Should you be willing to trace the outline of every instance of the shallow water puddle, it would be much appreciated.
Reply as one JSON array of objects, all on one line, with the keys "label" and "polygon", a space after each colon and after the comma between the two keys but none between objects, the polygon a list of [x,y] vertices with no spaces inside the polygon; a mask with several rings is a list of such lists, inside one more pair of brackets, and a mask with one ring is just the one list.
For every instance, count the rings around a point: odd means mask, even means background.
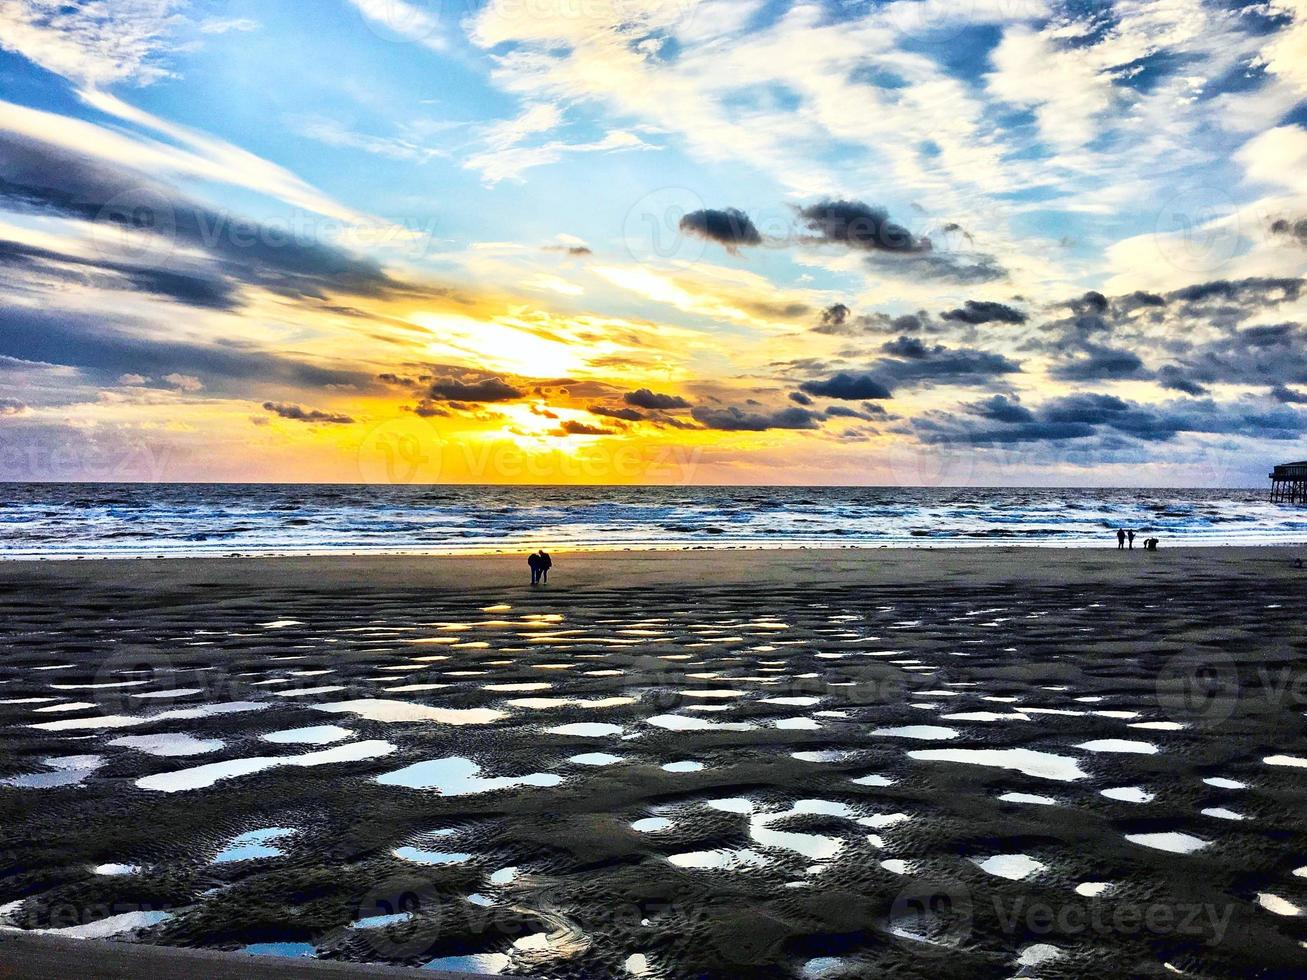
[{"label": "shallow water puddle", "polygon": [[1013,880],[1022,880],[1045,869],[1045,865],[1025,854],[1017,854],[993,855],[983,860],[972,859],[980,868],[989,874]]},{"label": "shallow water puddle", "polygon": [[1142,846],[1174,853],[1187,854],[1207,846],[1211,842],[1180,832],[1160,832],[1143,834],[1125,835],[1126,840]]},{"label": "shallow water puddle", "polygon": [[397,749],[393,744],[380,740],[367,740],[296,756],[244,758],[213,763],[203,766],[147,776],[137,780],[136,785],[142,789],[171,793],[206,788],[220,781],[284,766],[306,767],[366,760],[388,755]]},{"label": "shallow water puddle", "polygon": [[1204,808],[1201,812],[1202,815],[1218,819],[1233,821],[1241,821],[1245,819],[1243,815],[1225,808],[1217,807]]},{"label": "shallow water puddle", "polygon": [[410,910],[396,913],[382,914],[361,918],[350,923],[348,928],[365,930],[382,928],[411,920],[414,915]]},{"label": "shallow water puddle", "polygon": [[423,964],[423,969],[456,973],[495,975],[502,973],[510,964],[511,960],[508,955],[496,952],[440,957]]},{"label": "shallow water puddle", "polygon": [[997,799],[1003,802],[1018,803],[1037,805],[1055,805],[1059,802],[1056,799],[1044,796],[1019,792],[1009,792],[999,796]]},{"label": "shallow water puddle", "polygon": [[552,787],[562,782],[562,777],[552,773],[533,773],[517,777],[481,777],[479,765],[469,759],[461,757],[449,757],[417,763],[399,770],[376,777],[376,782],[380,784],[435,791],[448,796],[470,795],[521,786]]},{"label": "shallow water puddle", "polygon": [[604,723],[584,722],[582,723],[573,723],[546,729],[546,733],[567,736],[592,738],[620,736],[624,734],[624,729],[619,725]]},{"label": "shallow water puddle", "polygon": [[852,783],[859,785],[875,787],[888,787],[896,784],[896,780],[879,774],[871,774],[862,777],[851,779]]},{"label": "shallow water puddle", "polygon": [[766,860],[761,854],[749,849],[720,849],[707,851],[692,852],[670,855],[667,860],[678,867],[697,870],[708,869],[724,869],[765,866]]},{"label": "shallow water puddle", "polygon": [[1267,765],[1293,767],[1307,767],[1307,759],[1284,755],[1274,755],[1263,758],[1263,762]]},{"label": "shallow water puddle", "polygon": [[670,828],[673,824],[672,820],[661,817],[650,817],[635,821],[631,824],[631,828],[641,833],[655,833]]},{"label": "shallow water puddle", "polygon": [[17,788],[39,789],[71,786],[80,784],[96,770],[103,765],[103,758],[97,755],[79,755],[81,756],[53,757],[43,759],[41,763],[54,771],[41,773],[23,774],[0,779],[0,784]]},{"label": "shallow water puddle", "polygon": [[567,761],[576,764],[590,766],[607,766],[623,761],[625,757],[599,752],[597,753],[585,753],[570,757]]},{"label": "shallow water puddle", "polygon": [[61,731],[131,727],[171,720],[190,720],[233,713],[264,710],[270,706],[265,702],[240,701],[219,703],[180,709],[174,709],[150,715],[112,715],[34,724],[29,727],[47,731]]},{"label": "shallow water puddle", "polygon": [[1059,781],[1071,781],[1088,776],[1079,767],[1075,759],[1040,751],[1025,749],[938,749],[911,751],[907,753],[910,758],[925,761],[944,761],[1016,770],[1035,777]]},{"label": "shallow water puddle", "polygon": [[817,750],[815,751],[801,751],[791,753],[791,757],[797,760],[812,763],[833,763],[842,762],[857,756],[858,752],[854,750]]},{"label": "shallow water puddle", "polygon": [[1291,902],[1272,893],[1260,892],[1257,896],[1257,902],[1263,908],[1275,914],[1283,916],[1298,916],[1303,914],[1303,910]]},{"label": "shallow water puddle", "polygon": [[1098,897],[1110,888],[1110,883],[1104,882],[1084,882],[1076,885],[1075,892],[1083,897]]},{"label": "shallow water puddle", "polygon": [[671,773],[688,773],[701,771],[705,766],[700,762],[687,760],[667,763],[659,767],[664,771]]},{"label": "shallow water puddle", "polygon": [[165,911],[131,911],[91,922],[67,927],[30,930],[35,933],[78,939],[105,939],[142,929],[153,927],[173,918],[173,914]]},{"label": "shallow water puddle", "polygon": [[354,737],[355,733],[349,729],[333,725],[323,725],[321,726],[312,726],[276,731],[260,736],[261,740],[276,744],[329,744]]},{"label": "shallow water puddle", "polygon": [[295,828],[272,827],[246,832],[232,839],[213,859],[213,863],[218,864],[283,856],[284,852],[272,843],[297,833]]},{"label": "shallow water puddle", "polygon": [[986,711],[974,711],[941,715],[941,720],[969,722],[1023,721],[1030,721],[1029,716],[1020,712],[1003,713]]},{"label": "shallow water puddle", "polygon": [[802,717],[793,717],[775,720],[770,724],[780,730],[789,730],[812,731],[819,730],[822,726],[812,718]]},{"label": "shallow water puddle", "polygon": [[431,866],[435,866],[464,863],[472,857],[471,853],[439,851],[410,846],[404,846],[395,849],[391,852],[398,858],[413,863]]},{"label": "shallow water puddle", "polygon": [[749,723],[736,723],[714,722],[706,719],[673,714],[663,714],[646,719],[646,723],[664,729],[674,731],[702,731],[709,730],[732,731],[746,731],[753,730],[756,726]]},{"label": "shallow water puddle", "polygon": [[594,709],[601,709],[626,705],[635,703],[637,698],[625,696],[613,696],[611,697],[590,699],[566,697],[554,698],[525,698],[508,700],[507,705],[534,710],[546,710],[566,706]]},{"label": "shallow water puddle", "polygon": [[1155,798],[1153,794],[1137,786],[1127,786],[1104,789],[1100,791],[1100,795],[1117,801],[1141,804],[1149,803]]},{"label": "shallow water puddle", "polygon": [[1246,789],[1248,784],[1238,781],[1222,777],[1210,777],[1203,780],[1204,784],[1217,788],[1232,790],[1239,790]]},{"label": "shallow water puddle", "polygon": [[940,726],[918,725],[876,729],[870,734],[882,736],[905,738],[917,740],[950,740],[958,736],[959,732],[953,729]]},{"label": "shallow water puddle", "polygon": [[96,866],[92,868],[92,873],[104,876],[122,876],[139,874],[142,870],[141,866],[128,864],[114,863],[107,863]]},{"label": "shallow water puddle", "polygon": [[1107,753],[1148,754],[1155,754],[1159,751],[1156,746],[1147,742],[1119,739],[1099,739],[1081,743],[1074,747],[1092,752]]},{"label": "shallow water puddle", "polygon": [[225,747],[225,742],[219,739],[201,739],[185,733],[165,734],[160,734],[120,737],[107,742],[109,746],[130,748],[152,755],[164,757],[190,756],[218,751]]},{"label": "shallow water puddle", "polygon": [[417,722],[428,721],[451,725],[486,724],[492,723],[508,716],[507,712],[486,708],[459,709],[434,707],[405,701],[385,699],[360,699],[309,706],[316,710],[338,713],[350,713],[371,721],[387,723]]}]

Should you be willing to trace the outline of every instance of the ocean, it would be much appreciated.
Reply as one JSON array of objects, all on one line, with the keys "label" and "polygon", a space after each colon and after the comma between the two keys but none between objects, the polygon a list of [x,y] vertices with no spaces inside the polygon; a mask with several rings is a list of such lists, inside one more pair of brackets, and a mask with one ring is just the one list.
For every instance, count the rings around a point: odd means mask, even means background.
[{"label": "ocean", "polygon": [[1307,542],[1307,507],[1270,503],[1266,490],[1228,489],[657,487],[93,484],[0,484],[0,559],[370,553],[524,552],[540,547],[559,550],[674,549],[713,547],[809,548],[903,546],[961,547],[1017,543],[1050,546],[1115,546],[1114,528],[1132,527],[1169,545]]}]

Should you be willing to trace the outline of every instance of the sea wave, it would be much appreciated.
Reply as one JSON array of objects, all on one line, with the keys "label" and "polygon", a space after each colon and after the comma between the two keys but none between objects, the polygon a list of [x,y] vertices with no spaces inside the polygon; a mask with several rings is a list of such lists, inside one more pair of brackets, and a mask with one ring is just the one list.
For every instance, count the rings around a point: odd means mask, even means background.
[{"label": "sea wave", "polygon": [[1015,543],[1054,546],[1115,546],[1115,528],[1126,528],[1176,544],[1307,543],[1307,507],[1271,503],[1265,491],[1237,489],[860,488],[762,487],[559,487],[6,484],[0,509],[0,559],[363,553],[449,553],[523,551],[542,546],[563,550],[735,547],[972,547]]}]

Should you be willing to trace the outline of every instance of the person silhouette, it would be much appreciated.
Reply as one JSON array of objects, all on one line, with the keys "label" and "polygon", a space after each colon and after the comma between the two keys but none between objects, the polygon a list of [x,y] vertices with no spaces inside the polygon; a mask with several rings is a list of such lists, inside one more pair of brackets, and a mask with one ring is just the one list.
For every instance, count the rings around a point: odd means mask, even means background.
[{"label": "person silhouette", "polygon": [[1133,529],[1127,531],[1127,537],[1129,550],[1133,550],[1136,533]]},{"label": "person silhouette", "polygon": [[539,584],[542,571],[540,555],[533,553],[528,556],[527,560],[531,571],[531,584],[534,586]]},{"label": "person silhouette", "polygon": [[1119,529],[1117,532],[1118,550],[1122,550],[1125,548],[1126,534],[1125,530]]},{"label": "person silhouette", "polygon": [[537,555],[540,579],[543,584],[547,584],[549,571],[552,566],[552,560],[548,554],[541,548]]}]

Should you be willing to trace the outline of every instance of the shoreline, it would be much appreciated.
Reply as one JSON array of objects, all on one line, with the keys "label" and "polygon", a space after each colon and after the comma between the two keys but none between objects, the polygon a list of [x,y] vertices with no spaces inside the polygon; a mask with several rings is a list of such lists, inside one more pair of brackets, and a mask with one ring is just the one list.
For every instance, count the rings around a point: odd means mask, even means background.
[{"label": "shoreline", "polygon": [[862,549],[725,549],[551,552],[555,562],[552,583],[532,590],[524,553],[471,555],[345,555],[154,558],[61,559],[0,561],[0,584],[29,585],[41,581],[70,587],[95,582],[139,590],[241,585],[306,591],[364,591],[380,587],[468,591],[513,589],[544,596],[578,590],[677,585],[769,585],[926,584],[945,574],[984,584],[1021,583],[1026,585],[1169,580],[1195,572],[1263,576],[1278,568],[1295,574],[1294,560],[1307,558],[1307,546],[1285,545],[1163,547],[1156,552],[1111,548],[1045,548],[1026,545],[960,549],[888,548]]},{"label": "shoreline", "polygon": [[[1105,538],[1073,542],[1049,540],[1039,541],[952,539],[910,543],[900,542],[848,544],[844,545],[774,542],[759,544],[750,543],[586,546],[545,546],[553,556],[677,555],[727,553],[806,553],[815,554],[957,552],[965,553],[1014,551],[1090,553],[1122,550]],[[115,562],[154,562],[363,559],[525,559],[526,554],[541,546],[541,542],[523,542],[520,548],[414,549],[353,549],[198,552],[158,552],[58,554],[47,557],[34,553],[0,554],[0,568],[11,565],[41,565]],[[1200,542],[1163,539],[1159,550],[1170,552],[1233,550],[1307,549],[1307,534],[1300,540],[1281,538]],[[1140,545],[1131,550],[1144,551]]]}]

